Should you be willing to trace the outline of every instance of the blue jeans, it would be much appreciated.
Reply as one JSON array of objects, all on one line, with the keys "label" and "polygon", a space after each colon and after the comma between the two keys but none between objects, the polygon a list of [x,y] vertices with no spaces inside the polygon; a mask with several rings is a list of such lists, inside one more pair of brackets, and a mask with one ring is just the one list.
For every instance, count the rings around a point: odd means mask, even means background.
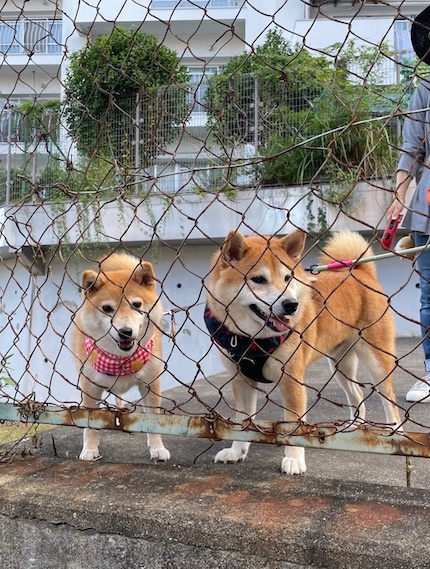
[{"label": "blue jeans", "polygon": [[[420,304],[421,302],[420,315],[421,331],[423,340],[422,344],[425,360],[425,370],[430,373],[430,285],[430,248],[418,253],[416,260],[416,266],[420,280]],[[417,232],[413,232],[415,246],[424,246],[429,241],[430,237]]]}]

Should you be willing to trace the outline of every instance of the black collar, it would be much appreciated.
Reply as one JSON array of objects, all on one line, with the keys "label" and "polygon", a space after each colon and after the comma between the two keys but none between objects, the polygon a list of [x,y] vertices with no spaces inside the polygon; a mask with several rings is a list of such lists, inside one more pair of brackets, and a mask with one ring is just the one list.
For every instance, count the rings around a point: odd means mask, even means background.
[{"label": "black collar", "polygon": [[240,370],[245,376],[254,381],[264,383],[274,383],[265,377],[262,372],[263,367],[270,355],[292,334],[292,329],[285,335],[262,339],[254,339],[246,336],[238,335],[232,332],[212,315],[210,309],[206,306],[204,314],[205,323],[215,343],[226,350],[231,359],[237,363]]}]

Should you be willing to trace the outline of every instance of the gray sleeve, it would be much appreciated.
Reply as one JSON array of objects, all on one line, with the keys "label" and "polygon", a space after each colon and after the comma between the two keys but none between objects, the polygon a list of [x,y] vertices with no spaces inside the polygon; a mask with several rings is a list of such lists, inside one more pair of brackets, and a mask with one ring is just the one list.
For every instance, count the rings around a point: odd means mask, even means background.
[{"label": "gray sleeve", "polygon": [[[420,84],[412,96],[408,109],[408,113],[405,118],[403,128],[403,144],[398,165],[398,170],[404,170],[410,173],[414,178],[425,160],[425,142],[428,135],[428,125],[426,121],[427,113],[424,109],[430,106],[430,95],[429,84]],[[414,112],[409,114],[409,111],[420,111]]]}]

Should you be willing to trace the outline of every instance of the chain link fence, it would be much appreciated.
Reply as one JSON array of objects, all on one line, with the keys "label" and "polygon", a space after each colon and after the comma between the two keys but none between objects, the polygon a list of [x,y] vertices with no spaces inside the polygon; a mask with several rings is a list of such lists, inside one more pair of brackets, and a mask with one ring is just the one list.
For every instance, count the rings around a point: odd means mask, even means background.
[{"label": "chain link fence", "polygon": [[[8,428],[0,430],[1,456],[7,461],[16,447],[9,442],[11,428],[19,441],[29,423],[66,424],[97,429],[106,428],[186,435],[303,446],[329,447],[428,456],[428,422],[417,415],[417,405],[404,402],[405,382],[396,402],[384,387],[394,370],[412,384],[421,374],[413,362],[422,361],[416,266],[394,255],[376,267],[387,296],[384,309],[394,314],[398,337],[414,337],[408,353],[396,356],[395,349],[379,346],[376,354],[366,332],[384,318],[380,313],[349,335],[356,337],[323,378],[312,378],[312,365],[303,380],[308,403],[292,414],[274,387],[287,372],[295,352],[282,356],[282,370],[271,385],[252,382],[259,404],[248,415],[231,394],[232,378],[240,372],[234,363],[225,370],[219,348],[203,322],[213,258],[231,230],[248,235],[283,237],[299,228],[308,235],[301,262],[304,269],[316,265],[331,233],[344,229],[360,232],[378,254],[386,210],[392,201],[404,113],[415,85],[427,69],[414,58],[408,33],[414,14],[406,4],[363,4],[364,15],[355,3],[286,1],[270,14],[246,1],[147,2],[100,3],[96,11],[85,3],[49,0],[31,12],[8,4],[0,25],[0,50],[3,54],[0,109],[0,330],[1,338],[0,421]],[[149,353],[154,369],[144,387],[115,371],[90,373],[94,349],[112,336],[128,361],[138,348]],[[360,369],[359,380],[344,363],[359,338],[378,360],[388,356],[392,369],[373,377]],[[260,330],[246,331],[246,320],[230,322],[230,333],[256,340],[265,336],[276,306],[295,285],[286,285],[276,298],[261,293],[268,317],[260,315]],[[127,322],[114,320],[126,309],[146,318],[157,346],[155,350]],[[159,311],[127,291],[136,284],[137,267],[144,267],[138,286],[155,288],[163,304]],[[126,282],[110,275],[116,252],[137,257]],[[252,278],[269,279],[267,274],[254,274],[251,269],[240,275],[242,283],[225,305],[222,324],[228,323],[229,312]],[[374,10],[383,19],[377,41],[361,17]],[[361,408],[382,393],[382,404],[376,416],[365,419]],[[285,313],[271,324],[274,336],[284,336],[288,326]],[[97,458],[92,431],[87,431],[85,459]],[[288,248],[289,262],[274,256],[283,269],[303,275],[291,260],[296,258]],[[388,401],[398,409],[400,419],[393,424],[382,412]],[[96,322],[110,323],[101,335],[87,324],[86,310]],[[98,305],[94,297],[106,279],[111,294]],[[77,329],[97,346],[87,352]],[[160,445],[156,437],[149,446],[156,459]],[[315,314],[315,322],[329,305],[329,296]],[[308,343],[302,331],[295,350]],[[209,300],[222,304],[209,286]],[[226,260],[241,262],[234,251]],[[348,400],[335,379],[347,387]],[[131,390],[115,388],[123,380]],[[142,377],[131,368],[126,376]]]}]

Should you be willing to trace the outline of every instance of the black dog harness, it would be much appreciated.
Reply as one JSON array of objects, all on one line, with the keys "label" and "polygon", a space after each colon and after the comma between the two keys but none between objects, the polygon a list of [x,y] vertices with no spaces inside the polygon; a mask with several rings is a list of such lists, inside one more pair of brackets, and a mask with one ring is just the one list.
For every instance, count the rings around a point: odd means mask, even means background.
[{"label": "black dog harness", "polygon": [[263,367],[270,355],[292,334],[292,329],[285,335],[262,339],[254,339],[246,336],[238,335],[232,332],[215,318],[207,306],[204,313],[205,323],[211,335],[216,344],[225,349],[232,360],[237,363],[241,373],[254,381],[264,383],[274,383],[265,377],[262,372]]}]

